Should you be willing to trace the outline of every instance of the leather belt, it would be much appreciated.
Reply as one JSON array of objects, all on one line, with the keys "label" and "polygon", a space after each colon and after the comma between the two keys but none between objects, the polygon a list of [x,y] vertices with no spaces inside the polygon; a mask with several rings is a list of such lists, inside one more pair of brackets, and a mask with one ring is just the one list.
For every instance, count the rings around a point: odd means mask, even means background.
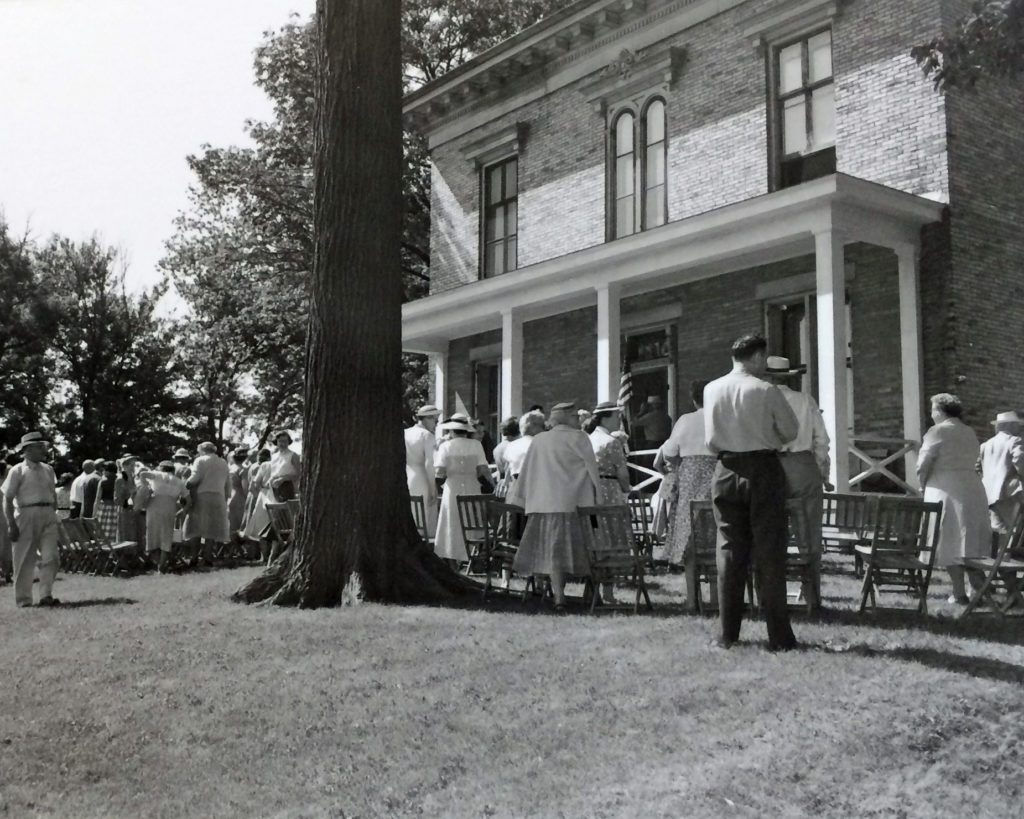
[{"label": "leather belt", "polygon": [[717,457],[720,461],[726,458],[749,457],[777,457],[779,453],[775,450],[765,449],[760,450],[746,451],[741,452],[725,451],[719,452]]},{"label": "leather belt", "polygon": [[616,480],[618,479],[618,475],[600,475],[598,476],[602,479],[611,479]]},{"label": "leather belt", "polygon": [[51,502],[34,502],[36,503],[18,504],[20,509],[36,507],[52,507],[55,505]]}]

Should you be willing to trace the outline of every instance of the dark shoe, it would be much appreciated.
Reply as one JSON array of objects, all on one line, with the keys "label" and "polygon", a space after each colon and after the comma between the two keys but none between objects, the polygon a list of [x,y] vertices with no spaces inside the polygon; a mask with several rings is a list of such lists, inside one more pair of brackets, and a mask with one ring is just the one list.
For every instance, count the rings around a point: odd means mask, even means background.
[{"label": "dark shoe", "polygon": [[51,596],[47,596],[39,600],[37,605],[40,607],[57,607],[61,605],[61,601]]},{"label": "dark shoe", "polygon": [[777,644],[768,643],[768,651],[773,653],[778,652],[785,652],[795,650],[799,648],[799,643],[794,639],[793,641],[775,645]]},{"label": "dark shoe", "polygon": [[735,643],[721,638],[712,639],[708,644],[708,648],[714,650],[729,650]]},{"label": "dark shoe", "polygon": [[556,603],[553,608],[554,613],[559,614],[563,614],[567,612],[567,605],[564,603]]}]

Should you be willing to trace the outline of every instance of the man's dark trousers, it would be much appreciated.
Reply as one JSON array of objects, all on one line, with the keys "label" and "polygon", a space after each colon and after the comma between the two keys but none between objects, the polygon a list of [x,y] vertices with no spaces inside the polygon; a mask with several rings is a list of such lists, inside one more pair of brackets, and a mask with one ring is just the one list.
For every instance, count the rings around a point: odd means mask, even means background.
[{"label": "man's dark trousers", "polygon": [[712,494],[718,531],[718,589],[723,642],[732,643],[739,639],[743,615],[744,593],[751,564],[758,571],[761,604],[767,624],[769,648],[790,649],[797,644],[789,620],[785,575],[787,525],[785,508],[786,480],[777,454],[769,451],[748,453],[722,453],[716,468]]}]

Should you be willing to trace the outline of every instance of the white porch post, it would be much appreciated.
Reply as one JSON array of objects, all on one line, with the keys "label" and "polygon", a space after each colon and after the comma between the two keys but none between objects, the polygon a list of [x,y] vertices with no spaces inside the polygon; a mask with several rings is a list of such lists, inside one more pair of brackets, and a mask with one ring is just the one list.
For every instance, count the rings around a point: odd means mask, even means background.
[{"label": "white porch post", "polygon": [[817,356],[819,402],[827,431],[831,440],[831,464],[830,481],[840,493],[849,490],[849,448],[848,389],[846,367],[848,343],[846,322],[844,244],[842,234],[830,229],[815,233],[816,275]]},{"label": "white porch post", "polygon": [[620,371],[620,287],[612,284],[596,288],[597,294],[597,402],[614,401],[618,398]]},{"label": "white porch post", "polygon": [[442,418],[446,416],[446,378],[448,358],[447,353],[433,353],[430,357],[433,368],[434,378],[434,404],[440,412]]},{"label": "white porch post", "polygon": [[[919,289],[919,245],[912,243],[895,247],[898,260],[902,390],[904,439],[920,442],[922,434],[922,383],[923,379],[922,366]],[[917,450],[913,449],[905,455],[906,482],[915,488],[920,489],[916,474]]]},{"label": "white porch post", "polygon": [[523,320],[516,311],[509,309],[502,312],[502,347],[500,395],[501,419],[522,414],[522,369],[523,347]]}]

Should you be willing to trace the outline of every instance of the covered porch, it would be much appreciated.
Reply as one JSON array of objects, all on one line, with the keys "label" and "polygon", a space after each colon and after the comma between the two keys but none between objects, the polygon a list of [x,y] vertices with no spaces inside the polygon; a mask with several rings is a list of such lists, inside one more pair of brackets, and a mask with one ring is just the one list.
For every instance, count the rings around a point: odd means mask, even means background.
[{"label": "covered porch", "polygon": [[[720,284],[739,271],[804,258],[812,269],[783,280],[765,281],[743,298],[770,304],[783,293],[804,288],[813,296],[805,301],[811,332],[803,331],[813,371],[804,388],[816,393],[832,443],[832,482],[840,492],[850,488],[850,453],[856,454],[851,378],[847,371],[850,331],[847,249],[851,246],[882,248],[894,255],[894,297],[898,292],[898,326],[886,326],[875,344],[881,357],[899,358],[899,384],[893,384],[902,417],[902,438],[919,441],[923,422],[922,351],[919,288],[921,227],[941,220],[944,204],[839,174],[710,211],[612,242],[605,243],[406,304],[403,308],[403,350],[431,354],[435,379],[435,401],[447,412],[452,343],[485,333],[495,362],[498,416],[519,415],[524,409],[524,324],[587,315],[586,340],[577,332],[571,343],[594,345],[585,358],[596,400],[616,400],[623,358],[623,335],[629,328],[634,305],[649,299],[648,317],[673,317],[685,328],[688,311],[720,311],[722,321],[736,320],[726,298],[712,304],[692,297],[713,280]],[[900,452],[908,482],[914,483],[915,451]],[[728,346],[708,366],[719,375],[728,367]],[[674,417],[688,409],[682,401],[675,401]],[[682,355],[690,342],[682,336],[676,342]],[[760,328],[745,321],[743,331]],[[871,311],[869,298],[859,310]],[[556,344],[549,355],[561,356]],[[565,334],[575,332],[566,320]]]}]

